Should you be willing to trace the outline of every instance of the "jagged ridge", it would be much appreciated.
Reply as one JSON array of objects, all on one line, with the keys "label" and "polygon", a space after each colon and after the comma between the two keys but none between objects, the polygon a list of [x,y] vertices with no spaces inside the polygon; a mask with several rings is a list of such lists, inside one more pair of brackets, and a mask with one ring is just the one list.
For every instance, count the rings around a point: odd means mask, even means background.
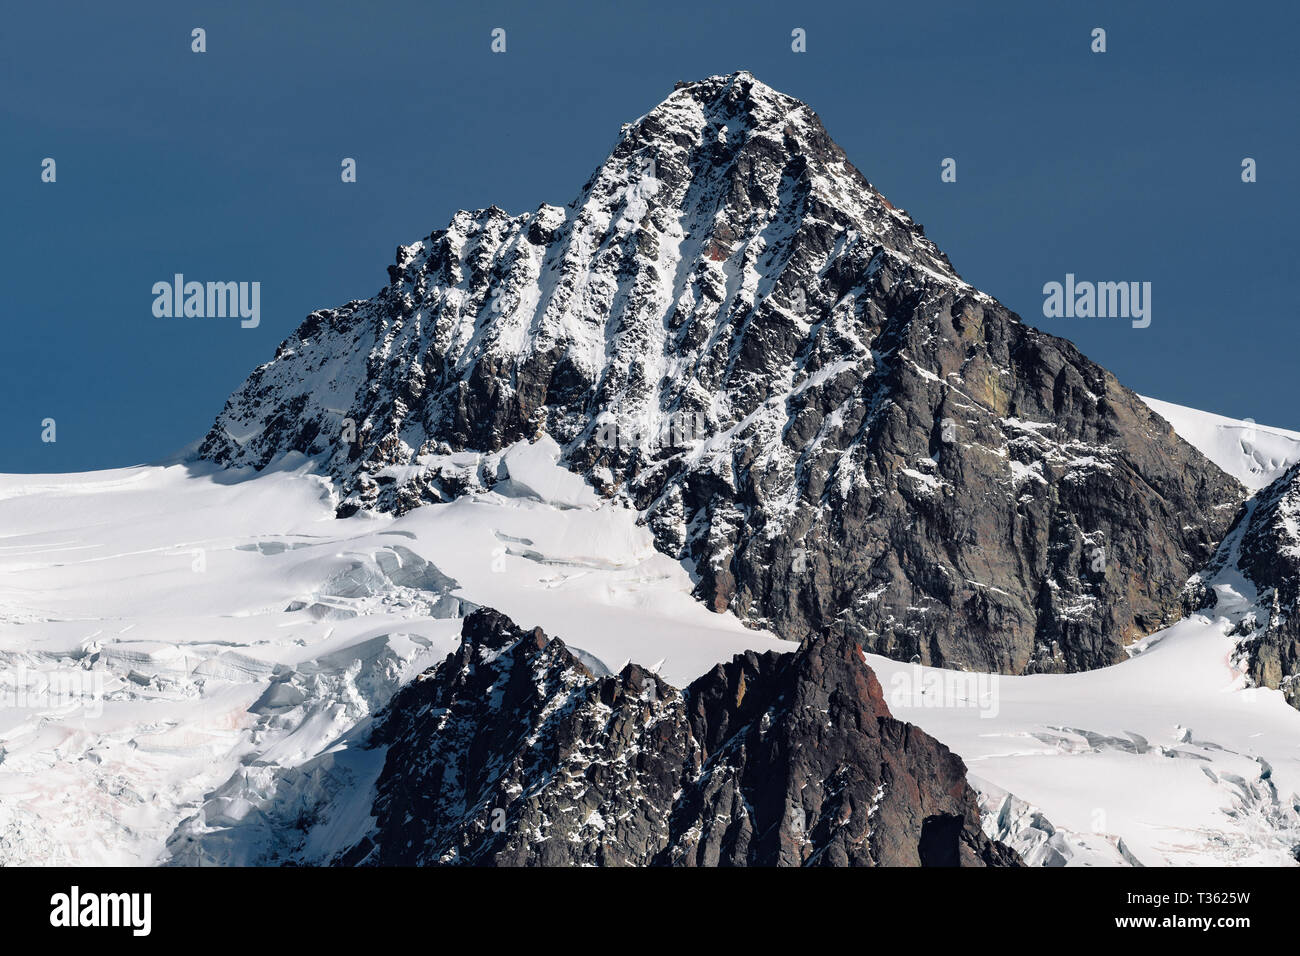
[{"label": "jagged ridge", "polygon": [[810,641],[794,654],[741,655],[679,691],[633,663],[617,675],[596,678],[558,639],[549,639],[538,629],[525,632],[497,612],[482,608],[465,619],[460,649],[402,690],[379,719],[369,745],[388,748],[375,802],[373,833],[336,862],[373,865],[1020,865],[1017,855],[984,835],[962,760],[917,728],[893,719],[860,647],[844,637]]}]

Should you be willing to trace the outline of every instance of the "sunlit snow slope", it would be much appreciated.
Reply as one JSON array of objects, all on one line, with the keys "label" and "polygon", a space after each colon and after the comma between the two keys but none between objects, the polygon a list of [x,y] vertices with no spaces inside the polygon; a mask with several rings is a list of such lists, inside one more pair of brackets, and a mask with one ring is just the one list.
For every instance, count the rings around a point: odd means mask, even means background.
[{"label": "sunlit snow slope", "polygon": [[[614,670],[633,657],[680,686],[745,647],[791,646],[745,628],[732,616],[712,614],[690,597],[691,581],[682,566],[659,553],[631,511],[602,504],[580,480],[552,464],[555,447],[541,443],[508,450],[491,463],[509,475],[497,490],[418,510],[402,518],[335,518],[327,484],[292,462],[263,475],[183,465],[52,476],[0,476],[0,863],[128,864],[157,862],[173,829],[203,804],[205,795],[236,777],[264,777],[310,759],[387,700],[397,686],[455,649],[464,607],[484,603],[555,634]],[[236,825],[253,807],[239,796],[208,810],[208,825]]]},{"label": "sunlit snow slope", "polygon": [[[966,758],[972,785],[980,792],[986,832],[1008,843],[1032,864],[1293,864],[1300,837],[1297,796],[1300,792],[1300,713],[1287,705],[1278,691],[1244,688],[1244,675],[1232,661],[1236,640],[1226,633],[1250,604],[1229,583],[1220,583],[1221,606],[1214,616],[1195,615],[1137,644],[1130,662],[1082,674],[992,678],[973,687],[954,675],[871,656],[893,714],[919,725]],[[945,692],[944,680],[959,682]]]},{"label": "sunlit snow slope", "polygon": [[1143,401],[1172,425],[1177,434],[1226,472],[1254,491],[1260,490],[1282,475],[1289,466],[1300,460],[1300,433],[1266,426],[1247,420],[1234,419],[1142,396]]}]

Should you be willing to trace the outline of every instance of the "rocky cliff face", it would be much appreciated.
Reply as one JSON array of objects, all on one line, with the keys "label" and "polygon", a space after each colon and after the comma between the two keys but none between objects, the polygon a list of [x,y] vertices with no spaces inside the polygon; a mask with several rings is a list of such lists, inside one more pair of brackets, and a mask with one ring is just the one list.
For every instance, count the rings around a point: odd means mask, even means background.
[{"label": "rocky cliff face", "polygon": [[718,667],[681,692],[631,663],[619,674],[596,677],[558,640],[520,629],[496,611],[482,609],[466,619],[459,651],[403,689],[378,720],[370,745],[387,747],[370,836],[336,861],[345,864],[596,865],[1020,865],[1015,853],[985,837],[962,760],[912,725],[893,720],[859,646],[843,635],[811,641],[790,655],[748,653]]},{"label": "rocky cliff face", "polygon": [[458,449],[492,450],[545,431],[562,444],[567,466],[642,513],[662,549],[692,565],[702,601],[793,639],[826,632],[895,658],[1005,673],[1086,669],[1116,662],[1125,643],[1176,617],[1182,583],[1212,555],[1243,497],[1243,489],[1185,443],[1132,393],[1065,341],[1037,331],[959,277],[944,255],[852,166],[808,107],[742,73],[686,84],[632,125],[572,203],[513,217],[496,208],[458,213],[448,227],[398,251],[388,285],[371,299],[313,313],[231,397],[203,444],[202,454],[223,464],[264,466],[287,450],[307,453],[338,481],[341,514],[365,507],[399,511],[459,494],[461,481],[444,456]]}]

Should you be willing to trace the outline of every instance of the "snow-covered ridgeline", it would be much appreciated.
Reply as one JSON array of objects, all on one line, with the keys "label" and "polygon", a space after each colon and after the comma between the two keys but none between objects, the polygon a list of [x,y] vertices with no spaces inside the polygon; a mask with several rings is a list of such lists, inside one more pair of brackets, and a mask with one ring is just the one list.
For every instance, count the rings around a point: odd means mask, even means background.
[{"label": "snow-covered ridgeline", "polygon": [[1300,459],[1300,433],[1202,411],[1143,396],[1144,402],[1169,422],[1180,436],[1222,469],[1254,492],[1269,485]]}]

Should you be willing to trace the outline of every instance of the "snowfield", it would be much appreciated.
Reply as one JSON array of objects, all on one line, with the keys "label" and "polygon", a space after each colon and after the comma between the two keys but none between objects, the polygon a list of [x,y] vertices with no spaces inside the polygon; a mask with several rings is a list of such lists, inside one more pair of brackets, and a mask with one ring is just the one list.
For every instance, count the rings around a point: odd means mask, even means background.
[{"label": "snowfield", "polygon": [[691,578],[679,564],[659,553],[631,511],[602,503],[539,444],[505,451],[510,478],[495,491],[417,510],[402,518],[334,518],[330,488],[301,460],[258,475],[184,464],[54,476],[0,475],[0,864],[153,864],[170,857],[165,844],[180,823],[203,808],[207,829],[238,826],[257,813],[256,793],[234,792],[317,757],[388,700],[395,688],[455,649],[465,605],[488,604],[581,648],[596,671],[619,668],[629,659],[655,665],[665,679],[680,686],[746,647],[789,649],[788,643],[745,629],[734,617],[712,614],[690,596]]},{"label": "snowfield", "polygon": [[966,759],[972,785],[979,791],[985,831],[1017,849],[1028,863],[1042,865],[1294,865],[1300,841],[1300,713],[1288,706],[1279,692],[1245,687],[1245,678],[1232,661],[1236,640],[1225,633],[1249,605],[1230,585],[1222,584],[1218,596],[1232,611],[1212,618],[1197,614],[1136,644],[1129,662],[1083,674],[985,678],[981,685],[946,674],[869,655],[894,715],[923,727]]},{"label": "snowfield", "polygon": [[[261,474],[188,462],[82,474],[0,476],[0,864],[251,863],[276,859],[279,821],[265,815],[278,788],[291,787],[314,817],[305,859],[322,861],[363,834],[382,753],[352,746],[398,686],[453,651],[465,610],[485,604],[566,641],[599,673],[635,659],[679,687],[744,648],[790,650],[794,646],[708,610],[692,598],[690,572],[658,551],[634,512],[602,500],[556,462],[559,449],[545,438],[484,457],[501,479],[492,490],[393,517],[334,518],[335,492],[306,459],[290,456]],[[1038,865],[1294,864],[1300,841],[1300,716],[1276,692],[1246,687],[1229,630],[1252,606],[1255,596],[1231,567],[1212,583],[1221,597],[1213,616],[1195,615],[1134,645],[1130,661],[1108,669],[1063,676],[1000,677],[940,671],[870,656],[895,715],[920,725],[965,758],[984,807],[986,829]],[[1151,401],[1152,406],[1213,460],[1254,487],[1300,454],[1300,435],[1258,427],[1254,446],[1240,442],[1242,423]]]},{"label": "snowfield", "polygon": [[1291,465],[1300,460],[1300,433],[1261,425],[1251,421],[1234,419],[1142,396],[1144,402],[1173,426],[1177,434],[1226,472],[1252,491],[1261,490],[1282,475]]}]

